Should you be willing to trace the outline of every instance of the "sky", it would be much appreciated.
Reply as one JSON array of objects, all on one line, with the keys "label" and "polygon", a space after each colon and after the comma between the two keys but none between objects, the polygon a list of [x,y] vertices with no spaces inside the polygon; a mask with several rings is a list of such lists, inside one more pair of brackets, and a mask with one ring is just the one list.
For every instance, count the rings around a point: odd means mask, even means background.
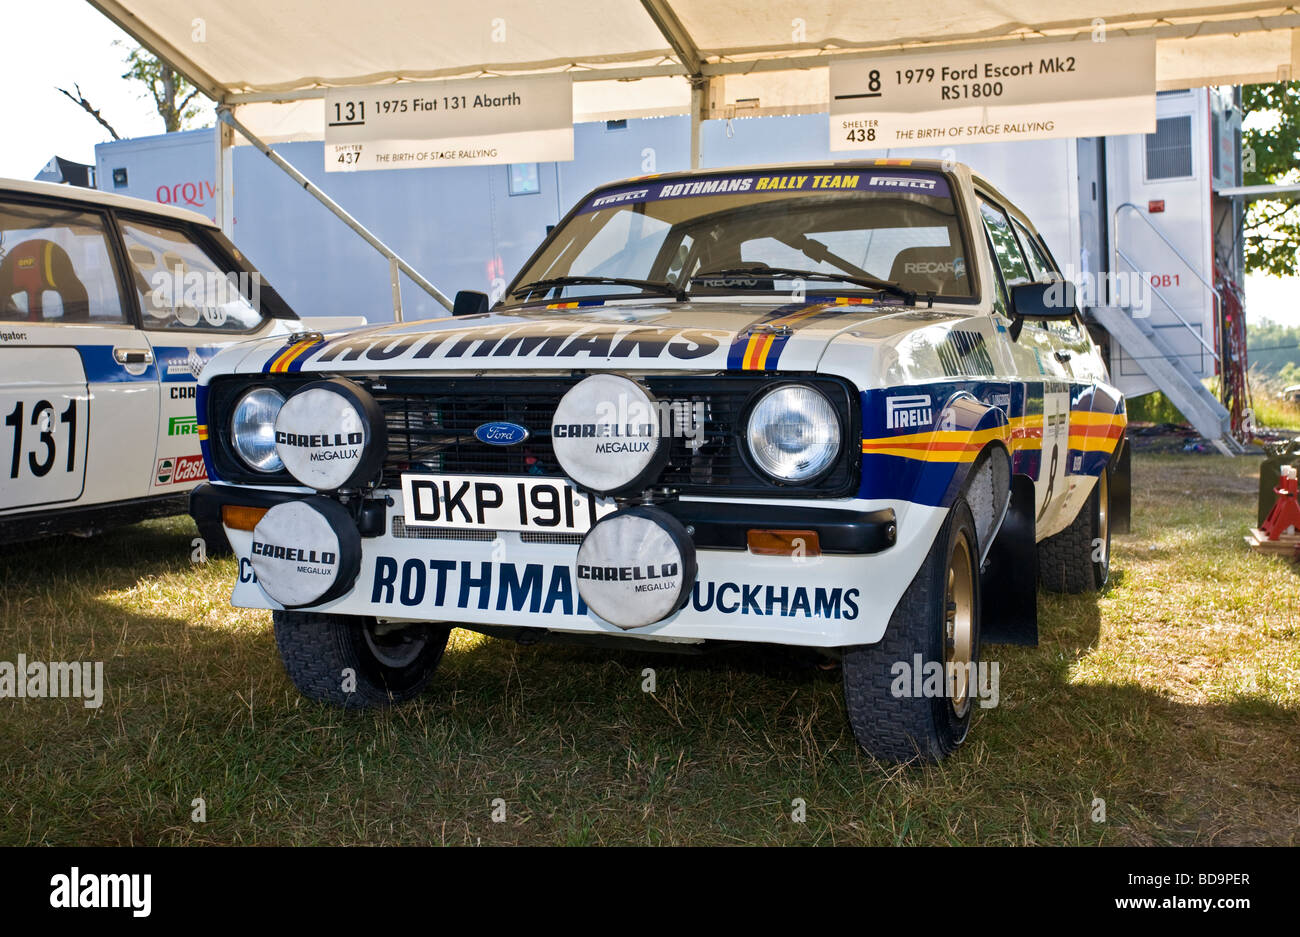
[{"label": "sky", "polygon": [[[164,127],[142,85],[120,78],[126,67],[123,61],[135,42],[84,0],[0,0],[0,177],[32,179],[54,154],[83,163],[94,162],[94,145],[112,138],[92,117],[54,89],[60,86],[75,94],[74,82],[123,138],[163,133]],[[112,45],[120,39],[127,47]]]},{"label": "sky", "polygon": [[[133,41],[84,0],[0,0],[0,177],[32,179],[54,154],[80,162],[94,163],[94,145],[112,138],[96,121],[55,89],[62,86],[72,92],[74,82],[123,138],[163,133],[162,122],[140,84],[123,81],[124,59]],[[1300,326],[1300,279],[1253,275],[1247,277],[1246,292],[1248,322],[1266,318],[1291,326]],[[128,47],[113,45],[119,39]]]}]

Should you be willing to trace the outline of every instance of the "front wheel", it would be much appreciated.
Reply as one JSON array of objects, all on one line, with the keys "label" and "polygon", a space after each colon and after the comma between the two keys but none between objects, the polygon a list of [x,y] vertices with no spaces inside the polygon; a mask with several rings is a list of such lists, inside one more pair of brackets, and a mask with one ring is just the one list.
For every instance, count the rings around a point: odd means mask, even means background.
[{"label": "front wheel", "polygon": [[975,677],[980,655],[980,604],[977,540],[972,512],[964,500],[957,500],[922,565],[895,610],[880,643],[845,649],[842,659],[845,701],[849,721],[859,745],[874,757],[887,762],[941,761],[960,746],[968,734],[977,686]]},{"label": "front wheel", "polygon": [[274,633],[286,673],[299,691],[310,699],[348,708],[384,706],[414,698],[428,685],[440,661],[449,638],[450,628],[429,623],[382,623],[373,618],[277,610],[273,614]]}]

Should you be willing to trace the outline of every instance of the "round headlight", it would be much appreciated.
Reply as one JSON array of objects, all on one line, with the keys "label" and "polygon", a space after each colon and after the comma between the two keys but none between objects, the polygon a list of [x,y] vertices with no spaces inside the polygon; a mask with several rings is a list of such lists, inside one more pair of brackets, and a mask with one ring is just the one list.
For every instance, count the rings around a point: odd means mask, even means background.
[{"label": "round headlight", "polygon": [[760,469],[781,482],[802,482],[821,476],[839,455],[841,444],[840,422],[834,408],[824,395],[812,387],[791,384],[769,390],[751,410],[747,427],[747,438],[750,454]]},{"label": "round headlight", "polygon": [[269,473],[280,471],[285,467],[277,451],[275,436],[275,422],[285,398],[275,389],[263,387],[249,391],[239,400],[232,415],[230,431],[232,446],[241,459],[250,467],[260,472]]}]

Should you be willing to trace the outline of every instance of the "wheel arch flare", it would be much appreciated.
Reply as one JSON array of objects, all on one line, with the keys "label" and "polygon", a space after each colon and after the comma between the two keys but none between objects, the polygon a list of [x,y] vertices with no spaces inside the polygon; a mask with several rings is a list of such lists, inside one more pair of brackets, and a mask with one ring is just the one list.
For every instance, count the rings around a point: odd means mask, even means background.
[{"label": "wheel arch flare", "polygon": [[[1011,484],[1011,428],[1005,409],[982,400],[972,389],[943,384],[862,392],[862,458],[859,497],[891,499],[935,507],[950,508],[959,496],[966,493],[976,520],[982,554],[990,543],[1005,511]],[[1010,386],[986,388],[983,396],[1010,395]]]}]

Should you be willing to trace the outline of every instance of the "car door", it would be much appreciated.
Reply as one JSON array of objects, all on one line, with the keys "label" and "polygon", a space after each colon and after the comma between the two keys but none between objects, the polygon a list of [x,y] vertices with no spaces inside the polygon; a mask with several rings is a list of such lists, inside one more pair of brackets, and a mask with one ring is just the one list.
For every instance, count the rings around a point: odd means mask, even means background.
[{"label": "car door", "polygon": [[[1058,355],[1065,358],[1064,362],[1072,378],[1070,385],[1070,410],[1077,434],[1080,430],[1075,414],[1088,410],[1093,399],[1091,392],[1098,382],[1107,382],[1108,376],[1100,351],[1090,337],[1080,313],[1076,312],[1072,318],[1043,323]],[[1058,524],[1068,523],[1083,505],[1092,489],[1094,476],[1084,469],[1084,453],[1071,447],[1066,454],[1064,499],[1058,504]],[[1036,279],[1061,279],[1062,275],[1041,241],[1020,220],[1013,217],[1013,224],[1022,244],[1026,258]]]},{"label": "car door", "polygon": [[143,332],[157,362],[161,395],[156,427],[155,470],[151,487],[158,493],[186,490],[207,478],[199,444],[195,394],[198,375],[206,361],[227,345],[270,332],[271,324],[261,309],[261,282],[256,274],[235,270],[218,245],[195,226],[182,221],[124,213],[117,219],[127,259],[128,275],[140,307]]},{"label": "car door", "polygon": [[[1104,363],[1096,346],[1091,340],[1080,315],[1076,315],[1068,320],[1060,320],[1044,323],[1046,332],[1053,345],[1054,354],[1065,359],[1063,364],[1075,383],[1085,385],[1106,378]],[[1020,239],[1034,281],[1064,279],[1039,238],[1030,231],[1027,226],[1013,216],[1013,226]]]},{"label": "car door", "polygon": [[[1036,520],[1040,531],[1054,532],[1061,528],[1067,484],[1071,376],[1059,344],[1042,322],[1024,321],[1017,340],[1011,341],[1009,327],[1004,335],[1016,376],[1024,385],[1024,413],[1018,416],[1020,427],[1014,440],[1016,469],[1035,478]],[[981,194],[979,208],[999,279],[994,315],[1010,323],[1010,291],[1014,286],[1035,280],[1006,210]]]},{"label": "car door", "polygon": [[131,307],[125,302],[120,268],[106,213],[73,204],[15,197],[0,199],[0,408],[0,512],[39,512],[132,499],[148,493],[158,402],[158,378],[150,346],[132,321]]}]

